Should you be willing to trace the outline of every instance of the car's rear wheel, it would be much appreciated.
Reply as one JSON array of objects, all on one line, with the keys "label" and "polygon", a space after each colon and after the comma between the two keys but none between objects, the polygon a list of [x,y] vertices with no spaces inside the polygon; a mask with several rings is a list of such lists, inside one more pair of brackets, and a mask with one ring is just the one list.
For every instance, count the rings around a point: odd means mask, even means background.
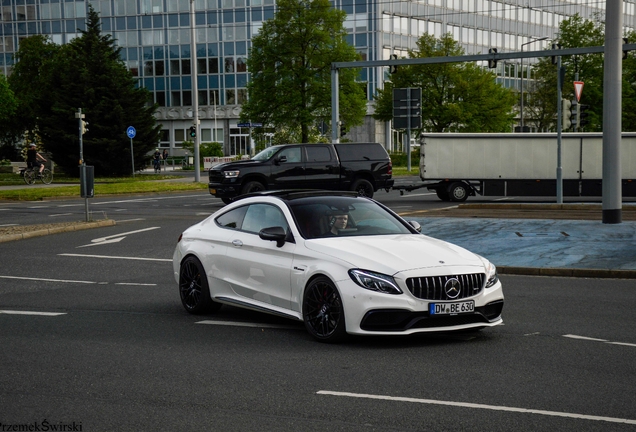
[{"label": "car's rear wheel", "polygon": [[241,189],[242,194],[246,194],[251,193],[258,192],[266,190],[265,186],[262,183],[258,181],[250,181],[243,185],[242,190]]},{"label": "car's rear wheel", "polygon": [[326,277],[321,276],[311,281],[307,287],[304,294],[303,309],[303,316],[305,327],[312,336],[319,341],[323,342],[334,343],[341,341],[346,335],[345,319],[342,301],[337,289],[331,280]]},{"label": "car's rear wheel", "polygon": [[358,179],[351,185],[351,190],[357,192],[359,196],[364,196],[372,198],[374,194],[374,189],[372,183],[365,179]]},{"label": "car's rear wheel", "polygon": [[186,311],[192,314],[200,314],[208,312],[214,312],[220,308],[222,305],[213,301],[210,296],[209,287],[206,274],[200,261],[196,257],[190,256],[181,263],[179,278],[179,288],[181,301]]}]

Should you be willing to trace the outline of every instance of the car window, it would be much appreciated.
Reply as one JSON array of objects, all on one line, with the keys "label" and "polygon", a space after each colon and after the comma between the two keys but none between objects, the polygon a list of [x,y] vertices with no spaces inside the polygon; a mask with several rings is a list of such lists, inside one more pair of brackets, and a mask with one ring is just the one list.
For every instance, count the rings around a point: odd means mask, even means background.
[{"label": "car window", "polygon": [[287,157],[287,163],[298,163],[302,161],[301,151],[301,147],[289,147],[284,149],[279,153],[277,157],[279,158],[283,156]]},{"label": "car window", "polygon": [[337,232],[339,236],[365,236],[372,235],[405,234],[414,233],[402,222],[373,201],[364,200],[353,198],[331,198],[302,201],[292,204],[291,209],[303,237],[309,239],[332,236],[330,231],[334,223],[334,217],[345,214],[348,216],[347,226]]},{"label": "car window", "polygon": [[319,145],[307,145],[305,147],[307,154],[307,158],[308,162],[326,162],[331,160],[331,153],[328,147]]},{"label": "car window", "polygon": [[273,146],[265,149],[260,152],[250,159],[254,160],[265,161],[270,159],[280,148],[280,146]]},{"label": "car window", "polygon": [[248,208],[247,206],[243,206],[227,212],[216,218],[215,221],[218,225],[225,228],[234,229],[241,229],[246,212]]},{"label": "car window", "polygon": [[258,233],[265,228],[280,226],[286,231],[288,231],[288,225],[285,217],[281,210],[277,207],[269,204],[253,204],[248,206],[241,230],[254,233]]}]

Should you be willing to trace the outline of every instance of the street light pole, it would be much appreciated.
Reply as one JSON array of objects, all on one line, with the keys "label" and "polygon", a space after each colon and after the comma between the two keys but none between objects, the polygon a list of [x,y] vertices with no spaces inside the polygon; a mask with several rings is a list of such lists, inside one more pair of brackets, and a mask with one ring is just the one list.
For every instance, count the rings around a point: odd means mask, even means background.
[{"label": "street light pole", "polygon": [[[521,83],[520,81],[521,86],[520,97],[521,95],[520,104],[520,121],[521,127],[520,131],[524,133],[524,116],[523,112],[524,104],[524,87],[523,85],[524,81],[523,58],[522,56],[520,60],[521,78]],[[534,39],[528,42],[521,44],[521,55],[523,52],[524,46],[535,42],[545,40],[549,37],[545,36],[540,38]]]},{"label": "street light pole", "polygon": [[200,168],[199,147],[200,139],[198,95],[197,68],[197,58],[195,32],[195,13],[194,0],[190,0],[190,14],[191,36],[191,61],[192,83],[193,118],[195,130],[194,145],[194,159],[195,177],[194,181],[198,183],[200,180]]}]

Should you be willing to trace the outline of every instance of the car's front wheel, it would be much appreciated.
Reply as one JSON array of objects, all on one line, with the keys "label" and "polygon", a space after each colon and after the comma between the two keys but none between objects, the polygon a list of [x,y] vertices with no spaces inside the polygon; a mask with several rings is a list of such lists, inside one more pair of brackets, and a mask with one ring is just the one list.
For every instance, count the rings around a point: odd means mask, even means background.
[{"label": "car's front wheel", "polygon": [[189,255],[182,263],[180,267],[179,284],[180,297],[183,305],[187,312],[194,314],[199,314],[217,311],[222,305],[211,300],[211,298],[206,274],[200,261],[195,257]]},{"label": "car's front wheel", "polygon": [[303,317],[305,326],[309,333],[317,340],[322,342],[335,343],[341,341],[346,335],[345,319],[342,301],[337,289],[331,280],[326,277],[321,276],[311,281],[305,290],[303,304]]},{"label": "car's front wheel", "polygon": [[257,181],[249,181],[243,186],[241,190],[242,194],[254,193],[255,192],[265,191],[266,189],[264,185],[261,182]]}]

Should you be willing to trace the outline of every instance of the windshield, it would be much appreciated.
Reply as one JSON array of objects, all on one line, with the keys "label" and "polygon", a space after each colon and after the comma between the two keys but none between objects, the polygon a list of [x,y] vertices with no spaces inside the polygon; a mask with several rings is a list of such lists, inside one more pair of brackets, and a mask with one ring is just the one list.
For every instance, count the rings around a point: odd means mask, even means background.
[{"label": "windshield", "polygon": [[268,160],[276,153],[280,150],[281,146],[273,146],[264,149],[253,157],[250,159],[255,160],[264,161]]},{"label": "windshield", "polygon": [[410,234],[414,233],[407,223],[393,215],[375,202],[364,198],[344,197],[316,197],[294,200],[290,202],[290,207],[303,237],[309,239],[338,236],[359,236],[401,234]]}]

